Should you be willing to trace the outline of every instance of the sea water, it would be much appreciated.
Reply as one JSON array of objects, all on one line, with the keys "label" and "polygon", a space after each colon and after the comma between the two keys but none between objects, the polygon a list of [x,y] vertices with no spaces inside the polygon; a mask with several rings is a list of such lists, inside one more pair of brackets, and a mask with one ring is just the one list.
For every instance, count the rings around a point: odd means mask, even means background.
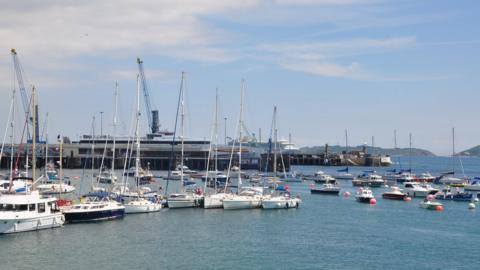
[{"label": "sea water", "polygon": [[[349,197],[310,194],[309,189],[312,182],[288,183],[293,194],[301,197],[304,203],[297,209],[262,210],[182,209],[164,209],[158,213],[127,215],[123,220],[66,225],[61,228],[0,236],[0,269],[156,269],[475,269],[480,261],[480,209],[469,210],[465,202],[443,202],[445,207],[443,212],[430,211],[419,207],[420,199],[414,199],[410,202],[385,200],[380,197],[385,188],[373,189],[378,205],[369,205],[356,202],[353,195]],[[434,174],[451,170],[455,164],[457,173],[462,174],[458,159],[425,157],[412,159],[412,170],[417,173],[428,171]],[[480,158],[463,158],[462,162],[465,174],[471,176],[480,175]],[[298,172],[309,173],[321,170],[329,174],[342,167],[294,167]],[[355,189],[349,181],[339,181],[343,191],[349,191],[354,195]],[[393,166],[408,168],[408,157]],[[367,168],[352,167],[351,171],[358,173]],[[67,175],[81,174],[77,171],[66,171]],[[378,173],[383,173],[386,168],[375,168]]]}]

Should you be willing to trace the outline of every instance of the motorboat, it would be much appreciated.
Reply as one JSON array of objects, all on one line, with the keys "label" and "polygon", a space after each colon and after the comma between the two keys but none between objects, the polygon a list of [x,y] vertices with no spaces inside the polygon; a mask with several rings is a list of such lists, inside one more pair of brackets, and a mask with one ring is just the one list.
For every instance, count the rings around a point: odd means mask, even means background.
[{"label": "motorboat", "polygon": [[436,180],[435,182],[439,184],[450,185],[465,185],[468,181],[468,180],[463,178],[459,178],[447,175],[443,175],[437,179]]},{"label": "motorboat", "polygon": [[437,202],[430,200],[424,199],[426,200],[421,201],[420,203],[420,207],[425,209],[432,210],[436,210],[443,209],[443,204],[439,203],[441,202]]},{"label": "motorboat", "polygon": [[60,211],[57,205],[57,199],[54,197],[47,197],[43,196],[36,190],[34,191],[28,191],[24,194],[2,194],[0,197],[0,234],[23,232],[54,228],[62,226],[65,221],[65,217]]},{"label": "motorboat", "polygon": [[267,196],[263,198],[261,204],[263,209],[281,209],[298,208],[301,202],[302,202],[300,198],[292,198],[289,193],[286,192],[275,196]]},{"label": "motorboat", "polygon": [[313,187],[310,190],[312,194],[323,194],[334,195],[338,195],[341,189],[339,186],[333,184],[327,183],[325,184],[323,184],[322,187],[318,188]]},{"label": "motorboat", "polygon": [[38,189],[41,194],[50,194],[50,195],[71,193],[75,191],[75,187],[66,183],[61,183],[55,182],[57,183],[49,183],[41,184],[37,185],[37,191]]},{"label": "motorboat", "polygon": [[439,191],[428,186],[423,186],[418,183],[414,182],[405,182],[404,185],[404,189],[406,194],[411,197],[425,197],[430,194],[434,194]]},{"label": "motorboat", "polygon": [[408,170],[404,170],[406,171],[401,171],[398,173],[390,174],[386,174],[384,177],[386,180],[391,181],[398,183],[411,182],[415,181],[416,177]]},{"label": "motorboat", "polygon": [[137,197],[132,199],[128,202],[124,204],[125,208],[125,213],[127,214],[142,213],[157,212],[161,210],[162,206],[161,202],[160,202],[156,199],[152,200],[144,197]]},{"label": "motorboat", "polygon": [[422,173],[418,176],[417,176],[415,180],[419,182],[432,182],[437,178],[428,172],[424,172],[426,173]]},{"label": "motorboat", "polygon": [[464,190],[467,191],[480,191],[480,177],[475,177],[474,179],[469,182],[469,183],[464,186]]},{"label": "motorboat", "polygon": [[103,170],[97,177],[97,182],[101,184],[106,184],[108,185],[113,184],[117,182],[117,177],[112,171],[108,170]]},{"label": "motorboat", "polygon": [[364,173],[360,175],[359,175],[357,179],[351,181],[353,186],[370,187],[380,187],[384,185],[385,184],[385,180],[380,175],[373,173]]},{"label": "motorboat", "polygon": [[314,182],[319,184],[332,183],[336,183],[336,179],[333,177],[327,174],[320,174],[315,177]]},{"label": "motorboat", "polygon": [[79,222],[85,222],[98,221],[111,220],[121,218],[123,218],[125,213],[125,206],[111,198],[111,194],[104,192],[93,192],[82,196],[79,203],[77,203],[63,209],[62,210],[65,216],[66,222],[74,223]]},{"label": "motorboat", "polygon": [[190,208],[197,207],[201,206],[203,200],[203,196],[196,194],[192,192],[185,192],[181,193],[173,193],[168,196],[167,200],[168,208]]},{"label": "motorboat", "polygon": [[32,178],[24,177],[14,177],[12,181],[8,180],[0,180],[0,193],[25,193],[26,189],[32,186],[33,181]]},{"label": "motorboat", "polygon": [[382,198],[386,199],[397,200],[404,200],[407,196],[407,194],[403,192],[402,191],[399,187],[393,186],[392,186],[390,190],[390,191],[385,192],[382,194]]},{"label": "motorboat", "polygon": [[[178,170],[173,170],[175,171],[171,171],[170,175],[166,177],[167,180],[180,181],[182,178],[182,171]],[[185,181],[189,179],[189,175],[187,175],[184,171],[183,176],[183,180]]]},{"label": "motorboat", "polygon": [[369,188],[360,188],[357,192],[355,197],[358,202],[365,203],[370,203],[373,198],[374,200],[374,196],[372,192]]},{"label": "motorboat", "polygon": [[183,171],[182,169],[182,165],[180,164],[176,167],[176,171],[182,171],[185,173],[183,174],[190,175],[197,174],[198,172],[199,171],[189,169],[189,167],[185,165],[183,165]]},{"label": "motorboat", "polygon": [[443,200],[462,201],[472,201],[473,197],[473,193],[461,192],[458,188],[454,191],[453,191],[449,188],[445,188],[445,189],[435,195],[435,199],[439,200]]},{"label": "motorboat", "polygon": [[234,195],[223,200],[223,208],[227,210],[238,209],[245,209],[260,208],[262,203],[263,195],[263,187],[243,187],[241,191],[238,195]]}]

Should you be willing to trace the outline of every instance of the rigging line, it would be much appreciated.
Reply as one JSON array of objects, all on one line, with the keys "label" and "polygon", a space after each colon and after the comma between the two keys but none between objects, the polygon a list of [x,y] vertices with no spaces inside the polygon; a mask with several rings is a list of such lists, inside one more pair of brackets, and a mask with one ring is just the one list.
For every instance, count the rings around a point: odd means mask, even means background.
[{"label": "rigging line", "polygon": [[173,134],[172,143],[169,161],[168,172],[167,180],[164,194],[166,195],[168,190],[169,182],[171,177],[172,165],[173,159],[177,157],[176,156],[174,150],[176,135],[178,122],[178,118],[179,110],[182,96],[183,78],[182,81],[179,92],[177,104],[176,115]]}]

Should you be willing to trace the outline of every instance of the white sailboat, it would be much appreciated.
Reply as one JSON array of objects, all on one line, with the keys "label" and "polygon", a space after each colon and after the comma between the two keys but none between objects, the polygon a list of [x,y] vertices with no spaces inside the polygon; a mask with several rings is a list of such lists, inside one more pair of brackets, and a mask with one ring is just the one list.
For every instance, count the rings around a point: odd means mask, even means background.
[{"label": "white sailboat", "polygon": [[228,185],[228,176],[224,175],[218,171],[218,113],[218,89],[216,93],[215,106],[215,111],[213,131],[211,137],[214,137],[214,152],[215,157],[214,164],[214,170],[213,172],[209,170],[212,151],[212,145],[210,145],[209,153],[207,161],[207,169],[204,177],[205,181],[205,185],[204,190],[207,191],[208,186],[213,186],[213,193],[206,193],[204,197],[204,209],[223,208],[223,200],[231,195],[227,193],[223,192],[217,192],[220,177],[225,180],[224,185]]},{"label": "white sailboat", "polygon": [[176,193],[170,194],[167,200],[168,208],[189,208],[198,206],[202,196],[195,194],[192,192],[186,192],[185,190],[184,183],[185,179],[184,166],[184,129],[185,107],[184,109],[185,74],[186,73],[182,72],[182,76],[180,92],[180,96],[181,116],[181,153],[180,176],[180,185],[181,193]]},{"label": "white sailboat", "polygon": [[[58,209],[56,204],[57,199],[53,197],[42,197],[38,191],[33,189],[36,187],[32,184],[32,191],[27,185],[25,192],[21,194],[16,193],[4,194],[0,196],[0,234],[21,232],[38,230],[43,229],[59,227],[63,225],[65,221],[65,217]],[[35,179],[36,173],[36,130],[33,128],[32,143],[32,178]],[[32,104],[34,113],[32,118],[35,126],[36,121],[35,104],[35,86],[32,89]],[[15,100],[15,89],[13,92],[12,99]],[[14,125],[12,121],[12,135],[13,133]],[[10,177],[11,182],[14,177]],[[11,171],[11,176],[14,174]]]},{"label": "white sailboat", "polygon": [[[300,198],[292,198],[287,190],[282,192],[270,194],[262,199],[262,209],[286,209],[294,207],[298,207],[301,202]],[[273,119],[273,123],[272,127],[274,135],[274,159],[273,166],[274,176],[276,179],[277,171],[277,141],[278,143],[277,133],[278,133],[276,120],[277,116],[277,108],[278,107],[274,106]],[[275,193],[278,186],[278,182],[274,182],[273,188]],[[286,173],[284,167],[284,175]],[[282,166],[283,164],[283,158],[282,160]]]},{"label": "white sailboat", "polygon": [[[227,210],[234,209],[245,209],[260,208],[261,204],[262,196],[263,192],[263,188],[259,187],[253,188],[242,188],[242,174],[238,173],[237,195],[233,195],[223,199],[223,208]],[[242,82],[241,94],[240,103],[240,107],[239,120],[237,128],[238,132],[239,150],[238,154],[239,156],[239,172],[241,172],[242,158],[242,138],[243,116],[243,107],[244,91],[245,83],[243,79]],[[233,154],[234,145],[232,147],[232,158]],[[227,185],[225,185],[225,193],[226,191]]]},{"label": "white sailboat", "polygon": [[136,144],[135,173],[135,182],[137,186],[137,196],[133,198],[124,204],[126,214],[155,212],[159,211],[162,207],[161,203],[157,199],[152,200],[143,196],[141,196],[139,187],[140,185],[140,177],[139,173],[140,161],[140,141],[139,128],[140,106],[140,85],[139,78],[137,75],[137,104],[136,123],[135,130]]}]

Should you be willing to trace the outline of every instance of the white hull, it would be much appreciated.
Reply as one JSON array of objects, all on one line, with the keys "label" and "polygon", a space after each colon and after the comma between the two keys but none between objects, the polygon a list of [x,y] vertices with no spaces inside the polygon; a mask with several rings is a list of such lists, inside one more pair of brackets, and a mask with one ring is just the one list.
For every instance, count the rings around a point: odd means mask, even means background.
[{"label": "white hull", "polygon": [[417,191],[411,190],[406,190],[405,193],[410,197],[425,197],[429,195],[430,191],[423,191],[415,190]]},{"label": "white hull", "polygon": [[59,227],[63,225],[65,221],[64,215],[60,213],[48,214],[50,215],[41,216],[33,218],[19,219],[12,220],[10,219],[0,220],[0,234],[15,233],[20,232],[33,231],[43,229],[47,229]]},{"label": "white hull", "polygon": [[156,212],[160,211],[161,207],[161,204],[151,203],[153,204],[144,205],[128,204],[124,205],[125,207],[125,212],[126,214],[143,213]]},{"label": "white hull", "polygon": [[212,194],[214,195],[205,196],[204,201],[204,208],[206,209],[223,208],[223,202],[225,198],[228,198],[229,194],[219,193],[221,194]]},{"label": "white hull", "polygon": [[42,184],[37,186],[37,191],[38,189],[41,194],[52,194],[50,195],[65,193],[71,193],[75,191],[75,187],[65,184],[59,185],[61,184]]},{"label": "white hull", "polygon": [[480,185],[466,185],[464,188],[465,191],[480,191]]},{"label": "white hull", "polygon": [[259,197],[250,197],[252,198],[246,197],[236,197],[232,198],[226,199],[223,202],[223,208],[227,210],[242,209],[247,209],[260,208],[261,206],[261,198]]},{"label": "white hull", "polygon": [[297,198],[283,199],[279,200],[279,199],[272,198],[272,199],[263,200],[262,203],[262,208],[265,209],[283,209],[294,208],[298,208],[300,202]]},{"label": "white hull", "polygon": [[195,199],[191,198],[193,199],[175,200],[168,200],[168,207],[171,208],[192,208],[196,206]]}]

